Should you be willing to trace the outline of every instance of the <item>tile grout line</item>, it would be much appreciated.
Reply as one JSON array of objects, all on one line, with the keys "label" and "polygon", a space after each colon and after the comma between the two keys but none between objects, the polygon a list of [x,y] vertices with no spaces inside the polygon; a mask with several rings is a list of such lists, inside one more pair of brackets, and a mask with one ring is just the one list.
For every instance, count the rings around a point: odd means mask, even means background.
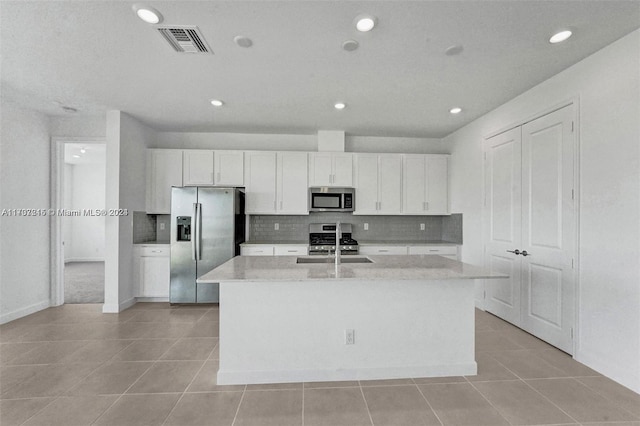
[{"label": "tile grout line", "polygon": [[[127,393],[148,371],[155,366],[159,358],[152,361],[151,365],[147,369],[130,385],[118,396],[110,406],[106,409],[94,420],[92,424],[94,424],[118,402],[123,396],[127,394]],[[176,344],[179,339],[177,339],[175,343],[172,345],[159,356],[161,357],[168,351]],[[139,339],[134,339],[137,340]]]},{"label": "tile grout line", "polygon": [[440,418],[433,407],[428,400],[420,388],[420,386],[416,383],[414,379],[413,378],[411,379],[419,392],[431,410],[434,414],[441,426],[445,424],[443,422]]},{"label": "tile grout line", "polygon": [[245,384],[243,389],[242,394],[235,413],[234,416],[234,418],[231,424],[231,426],[234,426],[242,403],[246,392],[247,385]]},{"label": "tile grout line", "polygon": [[369,406],[366,400],[360,381],[358,381],[359,386],[358,387],[361,393],[361,395],[365,404],[366,410],[372,426],[374,426],[373,420],[370,411]]},{"label": "tile grout line", "polygon": [[637,416],[636,414],[629,411],[624,407],[620,405],[615,401],[608,398],[595,390],[591,388],[587,385],[583,383],[576,377],[570,377],[570,380],[571,379],[580,385],[584,387],[590,391],[604,399],[604,400],[612,403],[617,407],[628,414],[637,419],[632,421],[636,421],[640,420],[640,416]]},{"label": "tile grout line", "polygon": [[207,361],[205,359],[202,364],[189,383],[185,388],[173,407],[172,408],[167,415],[165,419],[161,425],[165,425],[173,412],[174,412],[176,408],[184,397],[187,392],[189,388],[193,383],[198,375],[202,370],[205,366]]},{"label": "tile grout line", "polygon": [[492,357],[499,364],[515,376],[535,392],[542,396],[542,397],[548,401],[571,419],[578,424],[582,424],[549,398],[544,395],[532,386],[524,379],[498,360]]},{"label": "tile grout line", "polygon": [[480,392],[480,390],[476,388],[472,382],[468,380],[466,376],[463,376],[468,384],[489,404],[509,425],[513,425],[513,423],[506,418],[502,411],[497,408],[485,395]]}]

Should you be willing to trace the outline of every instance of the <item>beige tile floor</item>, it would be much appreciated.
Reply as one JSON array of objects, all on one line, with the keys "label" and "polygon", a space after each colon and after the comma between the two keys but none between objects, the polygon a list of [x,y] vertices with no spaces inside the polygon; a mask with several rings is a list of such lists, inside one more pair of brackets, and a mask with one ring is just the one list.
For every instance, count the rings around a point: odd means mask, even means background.
[{"label": "beige tile floor", "polygon": [[235,386],[218,386],[215,381],[218,359],[218,307],[214,305],[173,307],[161,304],[139,304],[120,314],[100,314],[100,305],[68,305],[49,309],[0,326],[0,425],[59,425],[64,426],[87,425],[272,425],[276,426],[435,425],[640,425],[640,396],[602,376],[541,341],[489,314],[476,311],[478,376],[464,377]]}]

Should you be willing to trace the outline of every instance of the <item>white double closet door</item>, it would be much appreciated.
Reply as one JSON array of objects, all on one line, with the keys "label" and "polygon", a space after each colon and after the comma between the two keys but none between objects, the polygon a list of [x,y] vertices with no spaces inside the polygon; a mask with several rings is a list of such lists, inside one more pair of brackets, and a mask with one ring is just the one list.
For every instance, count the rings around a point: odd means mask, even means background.
[{"label": "white double closet door", "polygon": [[485,265],[493,271],[509,274],[509,279],[486,280],[485,309],[559,348],[573,354],[573,331],[575,320],[575,276],[574,263],[576,239],[576,215],[574,205],[574,180],[575,134],[573,130],[573,104],[485,140]]}]

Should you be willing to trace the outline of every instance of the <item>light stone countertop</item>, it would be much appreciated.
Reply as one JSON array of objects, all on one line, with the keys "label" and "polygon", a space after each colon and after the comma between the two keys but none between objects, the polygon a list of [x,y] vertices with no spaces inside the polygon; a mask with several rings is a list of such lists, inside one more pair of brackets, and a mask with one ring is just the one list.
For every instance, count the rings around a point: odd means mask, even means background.
[{"label": "light stone countertop", "polygon": [[358,240],[358,246],[368,246],[372,245],[379,246],[391,245],[398,246],[421,246],[444,245],[450,246],[455,245],[461,245],[454,242],[439,240],[424,240],[418,241],[396,240],[375,241],[367,240]]},{"label": "light stone countertop", "polygon": [[258,241],[247,241],[240,244],[241,246],[254,245],[301,245],[308,246],[308,241],[292,240],[265,241],[261,241],[257,240]]},{"label": "light stone countertop", "polygon": [[[480,267],[464,263],[435,255],[389,255],[385,256],[367,256],[374,263],[343,263],[336,267],[334,263],[306,264],[296,264],[297,256],[237,256],[197,279],[197,283],[208,283],[238,281],[262,281],[266,282],[332,280],[376,280],[380,281],[411,280],[430,280],[500,278],[505,278],[509,276],[489,272]],[[304,258],[322,258],[322,256],[298,256]],[[343,256],[353,258],[366,256]]]},{"label": "light stone countertop", "polygon": [[165,245],[170,246],[170,242],[168,241],[148,241],[146,242],[134,243],[134,245]]}]

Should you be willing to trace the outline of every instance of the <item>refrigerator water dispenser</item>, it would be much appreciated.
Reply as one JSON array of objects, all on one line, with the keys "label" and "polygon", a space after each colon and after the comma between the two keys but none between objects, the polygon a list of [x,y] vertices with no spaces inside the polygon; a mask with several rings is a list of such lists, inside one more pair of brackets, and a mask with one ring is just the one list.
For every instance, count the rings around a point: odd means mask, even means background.
[{"label": "refrigerator water dispenser", "polygon": [[176,218],[177,230],[177,241],[191,241],[191,216],[179,216]]}]

